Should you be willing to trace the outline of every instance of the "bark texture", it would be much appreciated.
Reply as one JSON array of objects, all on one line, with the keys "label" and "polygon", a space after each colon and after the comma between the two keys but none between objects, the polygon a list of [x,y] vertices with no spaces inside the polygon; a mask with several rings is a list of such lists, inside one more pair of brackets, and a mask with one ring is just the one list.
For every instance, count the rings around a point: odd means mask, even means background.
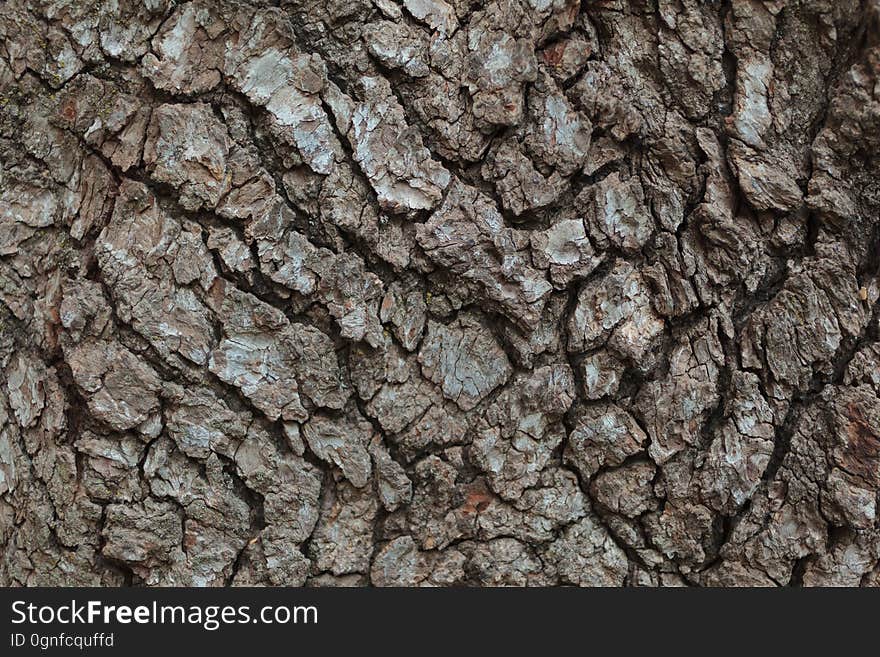
[{"label": "bark texture", "polygon": [[10,0],[0,3],[0,585],[845,585],[880,585],[880,304],[880,2],[876,0],[348,0],[79,2]]}]

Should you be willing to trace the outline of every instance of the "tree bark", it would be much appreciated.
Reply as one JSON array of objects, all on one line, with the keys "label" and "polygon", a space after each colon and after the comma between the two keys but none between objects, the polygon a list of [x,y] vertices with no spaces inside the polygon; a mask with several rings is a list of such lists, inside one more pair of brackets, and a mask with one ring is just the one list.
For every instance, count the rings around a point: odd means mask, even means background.
[{"label": "tree bark", "polygon": [[880,231],[880,4],[875,0],[595,0],[325,0],[59,3],[10,0],[0,13],[0,585],[297,585],[870,586],[880,583],[877,501],[880,490]]}]

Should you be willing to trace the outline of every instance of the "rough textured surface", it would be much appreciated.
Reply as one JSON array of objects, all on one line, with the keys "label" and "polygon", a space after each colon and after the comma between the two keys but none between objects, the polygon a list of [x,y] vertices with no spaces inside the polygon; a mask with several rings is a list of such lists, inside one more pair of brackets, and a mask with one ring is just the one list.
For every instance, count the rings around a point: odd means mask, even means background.
[{"label": "rough textured surface", "polygon": [[280,0],[62,2],[11,0],[0,4],[0,585],[736,586],[866,586],[880,583],[880,96],[880,3],[876,0],[596,0]]}]

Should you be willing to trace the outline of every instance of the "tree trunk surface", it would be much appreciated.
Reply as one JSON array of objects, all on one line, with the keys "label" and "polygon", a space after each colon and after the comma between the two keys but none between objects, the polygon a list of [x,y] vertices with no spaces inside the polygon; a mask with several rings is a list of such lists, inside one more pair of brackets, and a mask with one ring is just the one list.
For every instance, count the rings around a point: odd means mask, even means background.
[{"label": "tree trunk surface", "polygon": [[880,2],[876,0],[489,0],[364,0],[36,2],[11,0],[0,8],[0,585],[556,586],[869,586],[880,584],[880,313]]}]

